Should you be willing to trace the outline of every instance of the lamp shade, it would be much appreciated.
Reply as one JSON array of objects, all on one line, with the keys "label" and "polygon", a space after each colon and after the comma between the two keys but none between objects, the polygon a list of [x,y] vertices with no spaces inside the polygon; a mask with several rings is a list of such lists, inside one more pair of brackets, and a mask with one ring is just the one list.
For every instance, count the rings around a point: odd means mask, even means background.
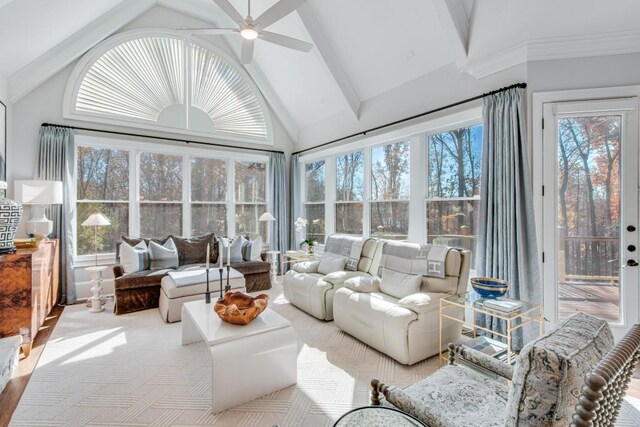
[{"label": "lamp shade", "polygon": [[82,223],[82,226],[106,226],[111,225],[110,221],[103,215],[100,213],[96,213],[89,216],[90,217]]},{"label": "lamp shade", "polygon": [[271,213],[267,212],[265,212],[260,216],[258,220],[261,221],[275,221],[276,219]]},{"label": "lamp shade", "polygon": [[63,204],[63,186],[61,181],[30,180],[22,181],[15,181],[15,197],[18,202],[25,205],[38,205]]}]

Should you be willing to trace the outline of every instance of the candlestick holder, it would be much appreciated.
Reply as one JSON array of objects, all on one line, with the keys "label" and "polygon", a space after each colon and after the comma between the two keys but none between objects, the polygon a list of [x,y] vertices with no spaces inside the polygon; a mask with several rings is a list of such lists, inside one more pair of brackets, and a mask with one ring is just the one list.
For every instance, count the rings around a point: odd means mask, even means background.
[{"label": "candlestick holder", "polygon": [[218,299],[220,302],[223,298],[223,268],[221,267],[219,268],[220,286],[220,294]]},{"label": "candlestick holder", "polygon": [[230,283],[230,266],[231,265],[227,264],[227,275],[226,280],[225,293],[230,291],[231,290]]},{"label": "candlestick holder", "polygon": [[209,268],[206,268],[206,285],[205,302],[206,304],[210,304],[211,302],[210,294],[209,281]]}]

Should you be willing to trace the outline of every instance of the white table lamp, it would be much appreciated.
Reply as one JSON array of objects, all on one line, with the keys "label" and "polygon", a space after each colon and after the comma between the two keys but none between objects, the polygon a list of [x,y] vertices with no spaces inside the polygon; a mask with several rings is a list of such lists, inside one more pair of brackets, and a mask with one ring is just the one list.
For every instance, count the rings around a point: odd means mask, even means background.
[{"label": "white table lamp", "polygon": [[63,204],[63,186],[61,181],[31,180],[25,181],[15,181],[15,192],[16,200],[23,205],[32,205],[31,212],[31,217],[26,223],[26,232],[35,236],[46,238],[53,230],[53,225],[52,221],[46,218],[45,209],[46,205]]},{"label": "white table lamp", "polygon": [[[265,212],[260,216],[258,220],[262,222],[268,221],[273,223],[276,219],[271,213],[267,212]],[[266,247],[269,248],[270,244],[270,231],[269,233],[270,224],[267,224],[267,230]]]},{"label": "white table lamp", "polygon": [[82,224],[82,226],[94,226],[94,248],[96,260],[96,267],[98,264],[98,259],[97,236],[97,230],[99,226],[107,226],[112,224],[105,216],[100,213],[94,213],[86,220]]}]

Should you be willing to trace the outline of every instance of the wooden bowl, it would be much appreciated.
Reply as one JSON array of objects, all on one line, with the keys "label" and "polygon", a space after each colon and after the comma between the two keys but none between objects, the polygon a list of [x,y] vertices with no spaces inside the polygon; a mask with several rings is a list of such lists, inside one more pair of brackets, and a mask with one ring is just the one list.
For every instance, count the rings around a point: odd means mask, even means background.
[{"label": "wooden bowl", "polygon": [[233,324],[241,325],[245,325],[249,323],[265,310],[267,306],[269,296],[265,294],[261,294],[254,298],[254,297],[239,291],[237,292],[227,292],[224,296],[222,300],[217,300],[213,309],[223,321]]}]

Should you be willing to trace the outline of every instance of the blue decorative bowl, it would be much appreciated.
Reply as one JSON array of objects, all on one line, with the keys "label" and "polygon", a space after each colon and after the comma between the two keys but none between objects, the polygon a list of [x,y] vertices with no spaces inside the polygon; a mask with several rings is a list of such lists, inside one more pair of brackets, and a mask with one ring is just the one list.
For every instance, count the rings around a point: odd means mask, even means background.
[{"label": "blue decorative bowl", "polygon": [[493,278],[479,277],[475,277],[470,279],[473,289],[482,297],[488,299],[494,299],[501,296],[505,295],[508,289],[509,283],[503,280]]}]

